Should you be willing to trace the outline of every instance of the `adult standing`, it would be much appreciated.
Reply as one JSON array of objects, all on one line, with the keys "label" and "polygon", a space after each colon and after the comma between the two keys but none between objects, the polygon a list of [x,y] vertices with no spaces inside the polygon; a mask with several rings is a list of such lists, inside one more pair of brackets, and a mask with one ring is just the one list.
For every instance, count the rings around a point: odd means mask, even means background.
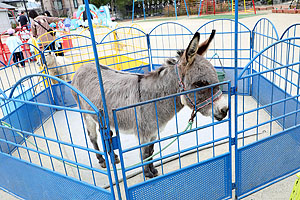
[{"label": "adult standing", "polygon": [[24,11],[21,11],[21,15],[19,17],[18,21],[20,26],[22,27],[28,24],[28,20],[26,16],[24,15]]},{"label": "adult standing", "polygon": [[[88,26],[88,19],[87,21],[88,17],[87,19],[87,14],[86,10],[84,10],[83,14],[82,18],[83,16],[83,23],[85,28],[89,27]],[[93,16],[90,12],[90,16],[93,21]]]},{"label": "adult standing", "polygon": [[[61,20],[63,20],[63,18],[52,17],[48,17],[44,15],[38,15],[36,11],[35,10],[31,10],[29,13],[29,17],[30,17],[32,21],[31,26],[33,37],[37,38],[43,35],[41,38],[39,38],[44,50],[48,45],[47,50],[48,49],[55,50],[55,43],[52,43],[51,42],[55,39],[55,35],[50,33],[48,34],[44,34],[52,30],[49,24],[53,22],[57,22]],[[50,47],[49,44],[51,43]]]}]

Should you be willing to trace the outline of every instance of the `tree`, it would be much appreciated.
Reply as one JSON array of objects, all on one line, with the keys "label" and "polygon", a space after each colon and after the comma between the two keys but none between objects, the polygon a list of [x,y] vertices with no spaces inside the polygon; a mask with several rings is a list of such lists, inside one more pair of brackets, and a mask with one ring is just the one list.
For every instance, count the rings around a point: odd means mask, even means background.
[{"label": "tree", "polygon": [[123,17],[127,15],[130,17],[132,8],[132,0],[117,0],[116,2],[115,0],[115,5],[117,9],[116,9]]},{"label": "tree", "polygon": [[98,8],[101,6],[108,5],[106,4],[110,3],[110,0],[100,0],[102,1],[96,0],[91,0],[89,1],[91,5],[92,4],[96,6]]}]

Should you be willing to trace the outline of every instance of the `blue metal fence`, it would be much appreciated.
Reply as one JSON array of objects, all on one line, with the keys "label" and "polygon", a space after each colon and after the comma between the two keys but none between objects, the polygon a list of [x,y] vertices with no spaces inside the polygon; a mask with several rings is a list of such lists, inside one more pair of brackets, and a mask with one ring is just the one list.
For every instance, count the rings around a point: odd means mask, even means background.
[{"label": "blue metal fence", "polygon": [[252,49],[253,53],[252,58],[256,56],[259,52],[263,50],[268,46],[278,41],[279,39],[278,33],[274,25],[270,20],[266,18],[261,18],[263,19],[258,20],[255,25],[252,31]]},{"label": "blue metal fence", "polygon": [[[217,29],[216,35],[213,42],[210,47],[205,57],[212,62],[212,63],[218,71],[224,71],[226,75],[226,80],[231,80],[234,87],[235,79],[234,69],[235,67],[234,63],[235,61],[234,57],[235,49],[235,21],[230,19],[218,19],[207,22],[203,25],[197,30],[201,36],[207,39],[209,35],[209,30]],[[238,25],[238,48],[237,52],[238,56],[237,62],[238,66],[237,72],[240,73],[246,64],[250,61],[251,57],[251,33],[250,29],[243,24],[239,22]],[[241,84],[246,84],[245,87],[249,87],[249,81],[244,83],[238,83]],[[238,88],[238,92],[242,92]],[[243,92],[250,92],[244,90]]]},{"label": "blue metal fence", "polygon": [[[186,48],[192,36],[192,31],[180,24],[171,22],[160,24],[147,33],[132,27],[122,27],[110,32],[97,42],[92,38],[80,35],[68,35],[58,38],[54,42],[64,39],[72,40],[72,47],[62,49],[65,55],[55,66],[48,66],[47,57],[48,49],[26,59],[26,68],[18,68],[11,64],[0,69],[0,106],[1,110],[0,139],[0,163],[6,162],[13,167],[9,168],[5,164],[0,164],[0,173],[3,178],[0,182],[0,186],[17,194],[24,198],[36,199],[42,190],[45,199],[53,198],[53,193],[58,198],[70,199],[105,198],[123,198],[132,199],[155,198],[172,199],[177,198],[196,199],[222,199],[231,198],[231,190],[236,188],[236,197],[242,198],[297,171],[300,165],[297,160],[299,140],[297,133],[299,126],[298,112],[300,55],[300,38],[285,38],[298,35],[298,24],[289,27],[279,39],[275,26],[267,18],[258,21],[252,31],[243,24],[238,23],[238,78],[234,72],[235,27],[234,21],[225,19],[208,22],[197,29],[200,33],[202,42],[208,37],[212,29],[217,29],[216,37],[205,57],[219,70],[226,73],[226,81],[222,83],[224,91],[228,93],[227,102],[231,107],[231,93],[236,94],[235,101],[236,111],[235,115],[236,133],[231,136],[231,115],[221,122],[197,117],[192,130],[185,130],[190,112],[187,108],[178,113],[174,109],[175,116],[163,131],[158,119],[157,105],[165,101],[172,102],[182,94],[200,92],[203,88],[114,109],[115,121],[110,123],[117,135],[111,138],[107,131],[105,115],[77,90],[61,79],[73,74],[82,64],[95,61],[96,56],[100,64],[104,64],[116,69],[141,73],[147,73],[160,67],[164,60],[176,57],[176,50]],[[154,117],[151,122],[157,133],[157,139],[147,144],[142,144],[137,138],[126,136],[119,130],[116,116],[121,112],[128,111],[138,114],[138,109],[148,106]],[[99,143],[103,145],[100,151],[93,149],[86,132],[83,115],[96,115],[99,126]],[[152,161],[142,161],[141,156],[141,148],[154,143],[156,154]],[[160,175],[150,180],[145,179],[143,166],[152,162],[159,170]],[[89,103],[92,109],[73,108],[75,104],[71,91]],[[107,170],[100,168],[95,154],[102,154],[106,159]],[[113,149],[119,151],[121,165],[113,165]],[[51,70],[57,70],[69,67],[73,70],[49,76]],[[232,169],[231,158],[235,163],[235,184],[232,185]],[[232,145],[236,146],[235,157],[231,153]],[[15,177],[8,176],[9,173],[16,173]],[[140,119],[136,117],[134,120],[137,125]],[[238,85],[230,84],[237,79]],[[22,167],[26,174],[18,171]],[[37,73],[45,73],[45,75],[32,75]],[[60,188],[68,188],[62,193]],[[27,192],[19,188],[27,188]],[[277,167],[269,163],[276,163]]]},{"label": "blue metal fence", "polygon": [[[252,73],[247,75],[241,74],[239,80],[243,81],[250,79],[252,84],[251,91],[251,96],[255,99],[254,103],[248,96],[243,95],[238,102],[238,108],[236,118],[238,129],[236,133],[236,138],[239,138],[236,154],[236,172],[237,194],[240,198],[246,196],[299,170],[299,164],[295,158],[299,155],[298,147],[299,143],[299,139],[296,134],[299,130],[299,122],[298,116],[299,108],[299,81],[300,47],[299,38],[289,38],[277,42],[269,46],[257,54],[245,68],[244,71],[248,68],[252,68]],[[247,123],[250,119],[253,123]]]},{"label": "blue metal fence", "polygon": [[167,22],[158,25],[152,29],[149,33],[150,42],[151,46],[150,50],[151,54],[151,61],[153,70],[159,68],[166,59],[171,58],[175,58],[178,50],[182,50],[187,47],[193,35],[192,31],[187,28],[179,23],[171,22]]},{"label": "blue metal fence", "polygon": [[[212,118],[203,122],[203,118],[196,116],[194,125],[191,130],[184,128],[188,125],[189,115],[192,111],[186,110],[179,113],[180,109],[176,107],[176,103],[181,95],[192,94],[195,96],[200,92],[208,88],[212,90],[215,85],[208,87],[180,93],[161,98],[151,100],[113,110],[114,114],[114,124],[116,131],[119,148],[125,190],[127,199],[146,199],[150,198],[161,199],[172,199],[176,198],[201,199],[218,199],[231,198],[231,144],[231,125],[230,111],[227,119],[218,122]],[[117,115],[122,112],[134,112],[135,119],[132,119],[135,123],[138,145],[129,148],[126,142],[126,137],[122,138],[122,130],[119,129]],[[144,118],[136,117],[141,115],[141,111],[146,109],[150,116],[155,117],[149,122],[155,127],[156,139],[148,143],[142,143],[139,127],[143,122]],[[159,123],[161,116],[159,109],[166,103],[173,104],[175,117],[168,124],[165,132],[164,125]],[[152,163],[159,169],[160,176],[149,180],[145,179],[143,166]],[[153,160],[143,160],[141,154],[142,148],[153,144],[155,150]],[[130,177],[134,172],[135,176],[141,176],[138,180],[139,184],[133,184],[125,177]],[[223,87],[230,88],[230,82],[224,82]],[[227,95],[227,102],[230,107],[231,100],[230,95]],[[202,138],[206,136],[211,135],[207,140]],[[128,161],[122,158],[135,158]],[[189,146],[184,142],[189,141]],[[206,149],[209,153],[202,152]],[[207,179],[212,180],[207,183]]]},{"label": "blue metal fence", "polygon": [[298,24],[294,24],[287,28],[283,33],[280,38],[281,40],[287,38],[296,37],[300,35],[300,23],[296,23]]},{"label": "blue metal fence", "polygon": [[[2,164],[7,158],[7,154],[16,158],[10,161],[14,166],[8,169],[6,165],[1,165],[3,178],[1,185],[7,189],[13,191],[25,199],[31,199],[42,198],[63,198],[75,188],[87,191],[73,194],[67,198],[72,197],[82,199],[99,196],[113,198],[112,189],[109,191],[94,186],[112,185],[112,181],[109,168],[107,170],[103,170],[96,167],[95,160],[96,154],[102,154],[106,159],[108,165],[108,157],[105,151],[106,147],[104,143],[101,151],[94,150],[89,143],[87,134],[84,127],[83,119],[83,115],[95,115],[98,119],[100,134],[103,138],[103,117],[97,108],[76,89],[67,83],[57,78],[47,75],[38,74],[26,76],[19,80],[12,89],[10,96],[6,98],[1,97],[1,101],[8,102],[18,102],[23,104],[9,115],[1,119],[1,137],[0,142]],[[42,77],[41,85],[50,79],[58,81],[75,92],[78,98],[82,98],[91,106],[91,110],[83,110],[79,104],[79,108],[70,108],[63,106],[54,105],[49,87],[41,93],[36,95],[33,91],[34,97],[29,100],[18,100],[11,97],[17,86],[25,82],[33,83],[34,77]],[[3,174],[4,170],[12,172],[22,166],[26,173],[19,176],[16,174],[15,179],[17,181],[12,184],[4,184],[12,180],[8,173]],[[63,192],[58,192],[64,189],[56,189],[50,184],[61,185],[68,185],[69,190]],[[82,124],[76,127],[69,126],[75,116]],[[24,188],[28,188],[29,192],[21,192]],[[37,191],[44,191],[42,195]],[[85,181],[87,184],[78,184]],[[42,182],[38,181],[44,177]],[[62,96],[62,88],[60,87]],[[51,196],[55,193],[55,197]],[[6,148],[9,152],[5,151]]]}]

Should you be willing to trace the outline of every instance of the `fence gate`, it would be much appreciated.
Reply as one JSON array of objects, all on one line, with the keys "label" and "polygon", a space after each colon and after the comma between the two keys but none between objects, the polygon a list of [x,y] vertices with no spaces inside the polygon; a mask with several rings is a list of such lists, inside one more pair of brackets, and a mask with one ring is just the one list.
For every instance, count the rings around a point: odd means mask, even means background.
[{"label": "fence gate", "polygon": [[[115,127],[117,136],[113,138],[115,149],[119,149],[121,168],[118,173],[122,173],[123,179],[123,183],[119,185],[124,188],[126,199],[224,199],[231,198],[232,193],[231,146],[231,117],[226,118],[222,121],[218,121],[210,117],[205,118],[197,115],[192,127],[187,126],[191,113],[190,108],[180,108],[177,103],[182,93],[181,93],[113,110]],[[138,139],[133,135],[120,134],[124,121],[118,121],[117,115],[122,115],[122,112],[134,117],[129,119],[133,130],[138,135]],[[163,124],[161,124],[162,108],[166,103],[175,105],[175,115],[162,130]],[[149,127],[154,127],[158,138],[144,145],[142,134],[143,134],[145,123],[149,124]],[[158,176],[150,179],[145,177],[145,165],[153,163],[158,171]],[[150,159],[141,159],[141,153],[146,146],[154,144],[154,156]],[[153,118],[139,118],[144,108]],[[222,85],[226,90],[230,88],[230,82],[223,82]],[[203,88],[184,93],[196,93],[204,89]],[[225,94],[228,104],[230,106],[230,95]],[[205,88],[213,89],[214,85]],[[229,116],[231,108],[229,107]]]},{"label": "fence gate", "polygon": [[251,81],[251,91],[250,95],[245,94],[236,97],[238,104],[236,107],[236,138],[238,138],[235,161],[236,165],[236,194],[238,198],[242,198],[299,171],[300,163],[299,157],[300,153],[299,143],[300,139],[299,134],[299,85],[300,75],[299,71],[300,55],[300,38],[290,38],[276,42],[256,55],[250,63],[245,67],[244,72],[251,68],[251,74],[242,73],[239,78],[239,82]]}]

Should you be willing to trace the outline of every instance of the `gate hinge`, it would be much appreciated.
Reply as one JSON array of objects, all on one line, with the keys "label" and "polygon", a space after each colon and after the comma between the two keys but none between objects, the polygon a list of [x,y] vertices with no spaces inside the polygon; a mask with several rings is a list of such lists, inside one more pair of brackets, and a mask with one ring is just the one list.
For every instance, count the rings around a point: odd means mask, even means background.
[{"label": "gate hinge", "polygon": [[236,145],[236,138],[231,138],[231,145]]},{"label": "gate hinge", "polygon": [[232,183],[232,190],[235,189],[236,189],[236,183]]},{"label": "gate hinge", "polygon": [[230,93],[231,95],[235,95],[237,91],[237,87],[231,87],[230,89]]},{"label": "gate hinge", "polygon": [[120,146],[119,143],[117,136],[111,138],[111,142],[113,150],[119,149]]}]

